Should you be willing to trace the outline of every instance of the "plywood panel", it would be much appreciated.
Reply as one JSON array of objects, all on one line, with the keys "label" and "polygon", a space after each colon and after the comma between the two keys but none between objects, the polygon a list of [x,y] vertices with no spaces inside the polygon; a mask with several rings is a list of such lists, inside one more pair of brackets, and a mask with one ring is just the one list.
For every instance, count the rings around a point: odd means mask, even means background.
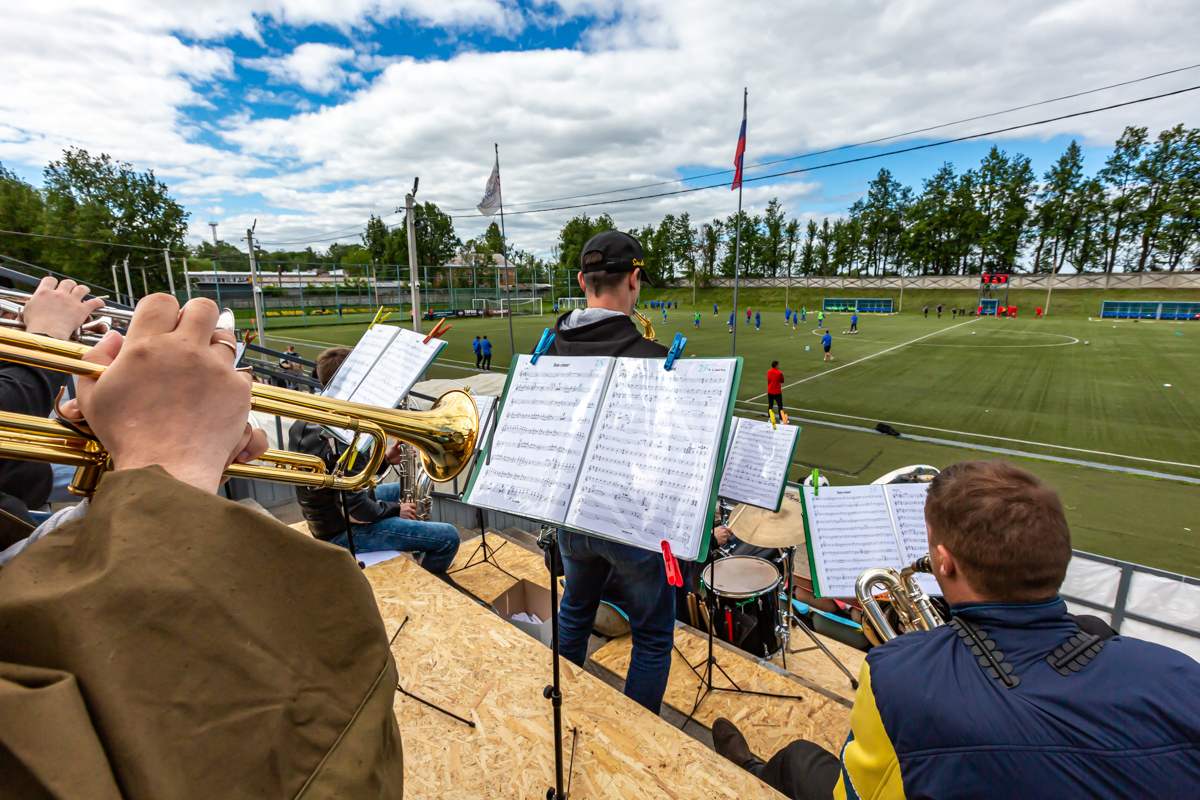
[{"label": "plywood panel", "polygon": [[[776,656],[771,662],[802,678],[832,691],[851,702],[854,697],[854,690],[845,674],[814,644],[809,636],[793,624],[789,648],[799,652],[789,652],[786,657],[786,668],[782,656]],[[820,634],[815,634],[855,677],[859,675],[866,653]]]},{"label": "plywood panel", "polygon": [[[713,650],[717,661],[737,686],[745,690],[802,696],[800,701],[715,691],[705,698],[694,718],[709,728],[718,717],[730,718],[741,729],[754,753],[765,760],[798,737],[813,741],[833,753],[838,754],[849,732],[849,709],[837,701],[806,688],[763,667],[751,660],[718,647]],[[707,656],[708,641],[677,627],[669,682],[664,702],[685,715],[692,711],[700,681],[684,661],[700,666]],[[631,638],[626,636],[615,639],[593,654],[594,661],[622,677],[627,676],[631,651]],[[714,669],[714,686],[730,686],[729,681]]]},{"label": "plywood panel", "polygon": [[[553,783],[554,760],[551,706],[541,692],[551,678],[549,650],[410,562],[399,558],[366,569],[390,636],[408,619],[392,644],[402,686],[408,691],[476,722],[473,729],[398,693],[394,705],[404,743],[406,796],[412,798],[514,798],[541,798]],[[568,759],[572,729],[579,729],[571,796],[573,800],[643,798],[670,800],[712,798],[777,800],[780,796],[764,784],[587,673],[563,661],[564,725]]]}]

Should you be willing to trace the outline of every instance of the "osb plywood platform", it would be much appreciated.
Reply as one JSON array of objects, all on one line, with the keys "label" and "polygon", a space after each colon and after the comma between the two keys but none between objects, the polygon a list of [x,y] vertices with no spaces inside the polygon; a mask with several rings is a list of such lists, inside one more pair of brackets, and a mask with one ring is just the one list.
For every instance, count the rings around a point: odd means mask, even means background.
[{"label": "osb plywood platform", "polygon": [[[395,633],[407,615],[408,621],[393,643],[401,683],[407,691],[477,723],[474,729],[397,693],[395,710],[403,739],[407,798],[542,798],[553,783],[554,765],[552,706],[541,694],[551,679],[550,650],[405,559],[396,559],[366,569],[389,634]],[[758,798],[776,800],[781,796],[751,776],[590,675],[562,661],[565,758],[569,758],[572,727],[579,730],[571,795],[573,800],[647,798],[669,800]]]},{"label": "osb plywood platform", "polygon": [[[486,604],[491,604],[494,600],[513,586],[520,579],[525,579],[549,589],[549,574],[541,554],[531,552],[497,534],[485,534],[489,550],[489,563],[483,562],[483,553],[480,549],[481,539],[477,537],[463,542],[449,571],[452,579],[465,590]],[[500,565],[499,569],[490,562]]]},{"label": "osb plywood platform", "polygon": [[[709,728],[718,717],[727,717],[739,726],[755,755],[766,759],[798,737],[812,741],[837,755],[848,736],[850,709],[839,702],[759,665],[755,661],[717,647],[713,648],[716,660],[740,688],[753,691],[802,696],[800,701],[725,692],[712,692],[704,699],[694,719]],[[688,660],[699,668],[707,657],[708,641],[677,627],[670,676],[664,702],[685,715],[692,711],[700,681],[680,655],[680,650]],[[631,651],[631,637],[625,636],[613,640],[592,655],[593,660],[623,678],[628,674]],[[714,668],[714,686],[730,686],[729,682]]]},{"label": "osb plywood platform", "polygon": [[[781,655],[771,659],[771,663],[784,668],[793,674],[829,690],[848,700],[854,700],[854,690],[845,674],[824,654],[806,633],[793,624],[789,649],[799,652],[787,652],[785,668]],[[818,633],[815,634],[855,677],[859,676],[866,653]]]}]

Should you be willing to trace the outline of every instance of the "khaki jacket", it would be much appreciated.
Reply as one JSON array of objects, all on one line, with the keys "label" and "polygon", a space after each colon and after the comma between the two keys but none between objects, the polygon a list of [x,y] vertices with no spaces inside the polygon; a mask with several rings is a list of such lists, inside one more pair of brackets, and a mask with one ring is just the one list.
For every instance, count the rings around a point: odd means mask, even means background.
[{"label": "khaki jacket", "polygon": [[107,474],[86,515],[41,538],[0,571],[0,797],[145,800],[267,798],[402,798],[403,769],[400,736],[392,708],[398,674],[369,584],[345,549],[316,541],[252,510],[176,481],[159,467]]}]

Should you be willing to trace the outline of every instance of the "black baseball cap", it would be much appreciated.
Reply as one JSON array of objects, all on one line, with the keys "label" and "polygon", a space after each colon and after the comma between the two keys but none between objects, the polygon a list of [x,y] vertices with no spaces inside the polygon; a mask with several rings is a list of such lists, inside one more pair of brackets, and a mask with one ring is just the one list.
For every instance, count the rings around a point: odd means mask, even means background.
[{"label": "black baseball cap", "polygon": [[[581,254],[581,271],[585,273],[592,272],[626,272],[640,269],[641,282],[652,287],[653,283],[645,269],[643,248],[638,240],[630,234],[614,230],[608,230],[595,235],[585,244]],[[584,256],[593,251],[601,253],[604,259],[591,264],[584,263]]]}]

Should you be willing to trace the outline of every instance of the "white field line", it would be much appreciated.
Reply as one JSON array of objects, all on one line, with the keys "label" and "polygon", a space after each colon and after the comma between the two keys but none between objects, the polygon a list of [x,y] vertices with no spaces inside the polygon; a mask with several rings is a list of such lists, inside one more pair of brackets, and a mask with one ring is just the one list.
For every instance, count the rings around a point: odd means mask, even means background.
[{"label": "white field line", "polygon": [[[1123,459],[1134,460],[1157,464],[1200,469],[1200,465],[1146,458],[1086,449],[999,436],[959,431],[891,420],[884,420],[821,410],[784,406],[786,410],[852,419],[869,422],[883,422],[890,425],[938,432],[963,436],[983,438],[1006,442],[1037,446]],[[762,406],[764,403],[749,401],[738,401]]]},{"label": "white field line", "polygon": [[[322,346],[327,347],[346,346],[343,344],[335,343],[309,339],[288,339],[276,336],[267,336],[266,338],[276,341],[291,344],[306,346]],[[470,368],[474,369],[470,362],[445,358],[441,358],[437,361],[444,362],[448,362],[454,364],[467,364]],[[492,369],[507,372],[507,367],[497,366]],[[431,365],[436,367],[436,363]]]},{"label": "white field line", "polygon": [[[837,367],[807,377],[786,385],[781,388],[786,389],[820,377],[825,376],[834,372],[876,357],[922,340],[962,326],[972,324],[983,318],[977,318],[947,328],[938,330],[907,342],[902,343]],[[765,392],[744,402],[751,402],[767,396]]]}]

